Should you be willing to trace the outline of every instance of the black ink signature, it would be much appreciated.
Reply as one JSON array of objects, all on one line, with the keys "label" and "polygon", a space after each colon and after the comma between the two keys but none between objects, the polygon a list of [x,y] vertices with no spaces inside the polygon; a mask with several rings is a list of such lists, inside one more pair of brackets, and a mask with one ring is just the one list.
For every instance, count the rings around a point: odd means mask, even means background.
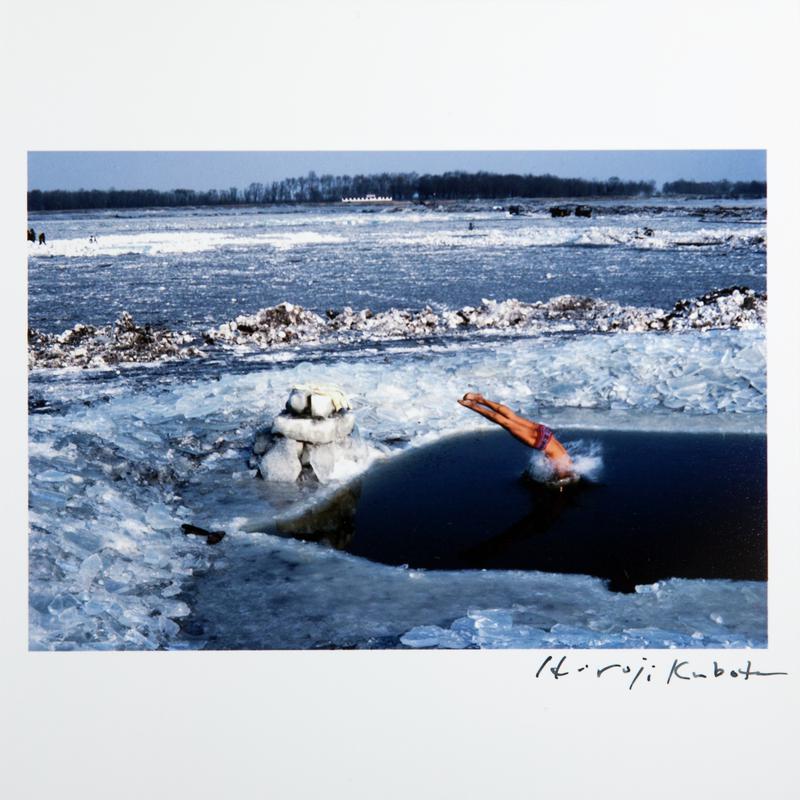
[{"label": "black ink signature", "polygon": [[675,659],[672,664],[667,681],[668,685],[673,678],[681,680],[706,679],[710,677],[717,679],[727,674],[730,678],[737,678],[742,677],[746,681],[755,676],[766,676],[788,675],[788,672],[765,672],[754,670],[749,659],[744,668],[732,669],[728,670],[720,666],[717,661],[713,661],[713,667],[709,673],[698,672],[689,669],[689,662]]},{"label": "black ink signature", "polygon": [[[597,678],[602,678],[607,675],[625,675],[629,691],[638,683],[653,683],[654,675],[663,678],[663,671],[659,670],[659,665],[646,657],[642,657],[640,663],[610,663],[593,670],[587,664],[567,670],[567,656],[563,656],[555,663],[553,655],[548,655],[541,663],[535,674],[535,678],[550,677],[557,681],[571,675],[592,674]],[[717,680],[739,679],[747,681],[754,677],[787,676],[787,672],[779,671],[767,672],[754,669],[751,660],[748,659],[744,667],[729,668],[721,666],[715,659],[709,669],[702,670],[693,668],[688,660],[674,659],[666,675],[666,685],[680,681],[687,681],[708,679]],[[627,676],[632,676],[628,682]]]}]

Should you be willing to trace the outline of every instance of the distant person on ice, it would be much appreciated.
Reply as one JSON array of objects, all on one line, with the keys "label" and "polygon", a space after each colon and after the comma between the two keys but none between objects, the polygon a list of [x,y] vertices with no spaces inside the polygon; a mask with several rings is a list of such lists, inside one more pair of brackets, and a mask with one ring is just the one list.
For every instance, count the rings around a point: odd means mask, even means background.
[{"label": "distant person on ice", "polygon": [[45,233],[41,232],[39,235],[38,239],[38,243],[41,245],[46,244],[46,240]]},{"label": "distant person on ice", "polygon": [[499,425],[525,444],[534,449],[542,451],[552,466],[557,480],[573,480],[577,479],[572,460],[564,447],[556,438],[551,429],[539,423],[534,422],[516,414],[508,407],[485,398],[479,393],[468,392],[458,401],[461,405],[474,411]]}]

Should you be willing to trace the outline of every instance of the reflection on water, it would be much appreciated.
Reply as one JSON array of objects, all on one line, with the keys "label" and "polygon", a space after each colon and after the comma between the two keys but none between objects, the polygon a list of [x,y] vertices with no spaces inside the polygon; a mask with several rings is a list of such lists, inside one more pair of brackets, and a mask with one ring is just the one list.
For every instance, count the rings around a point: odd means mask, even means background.
[{"label": "reflection on water", "polygon": [[[592,485],[587,480],[558,485],[542,484],[532,479],[526,472],[519,479],[520,483],[531,496],[532,510],[525,514],[499,534],[491,536],[483,541],[459,551],[467,564],[474,561],[474,566],[480,568],[486,559],[500,554],[515,541],[546,532],[566,508],[577,506],[579,494]],[[362,482],[356,479],[296,517],[279,519],[275,523],[274,532],[279,535],[326,544],[338,550],[348,550],[352,546],[356,530],[356,514],[362,489]]]},{"label": "reflection on water", "polygon": [[355,515],[361,491],[360,481],[353,481],[337,491],[334,495],[295,518],[279,520],[276,524],[276,532],[281,535],[288,536],[303,540],[324,543],[341,550],[346,550],[351,543],[355,532]]},{"label": "reflection on water", "polygon": [[585,480],[558,486],[542,484],[534,480],[526,473],[519,479],[531,496],[532,509],[498,534],[490,536],[486,540],[461,550],[461,555],[468,563],[473,562],[474,566],[481,567],[487,560],[498,556],[519,540],[546,533],[567,508],[578,507],[581,493],[591,488],[592,484]]}]

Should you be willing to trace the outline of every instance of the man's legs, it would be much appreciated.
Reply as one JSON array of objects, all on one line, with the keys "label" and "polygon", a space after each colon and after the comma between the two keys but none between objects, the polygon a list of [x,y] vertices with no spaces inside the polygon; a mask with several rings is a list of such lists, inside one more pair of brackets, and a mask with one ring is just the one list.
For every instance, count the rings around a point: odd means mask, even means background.
[{"label": "man's legs", "polygon": [[487,399],[482,394],[470,392],[464,395],[463,400],[485,406],[499,414],[510,419],[521,421],[524,419],[515,414],[511,409],[506,406]]},{"label": "man's legs", "polygon": [[468,395],[458,402],[502,427],[523,443],[531,447],[535,446],[537,440],[539,427],[537,423],[527,420],[517,415],[505,406],[484,399],[480,401],[473,399]]},{"label": "man's legs", "polygon": [[460,403],[482,414],[480,407],[485,406],[493,411],[495,415],[483,414],[488,418],[507,428],[499,419],[504,418],[510,423],[517,426],[531,437],[535,438],[538,434],[539,424],[517,414],[508,407],[490,400],[477,393],[466,393]]}]

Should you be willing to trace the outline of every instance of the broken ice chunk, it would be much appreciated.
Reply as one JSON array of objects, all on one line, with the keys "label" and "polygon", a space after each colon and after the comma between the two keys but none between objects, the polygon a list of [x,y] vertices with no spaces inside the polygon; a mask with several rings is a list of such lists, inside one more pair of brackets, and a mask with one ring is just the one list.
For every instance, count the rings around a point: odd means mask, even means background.
[{"label": "broken ice chunk", "polygon": [[326,483],[330,481],[347,481],[361,473],[378,454],[376,450],[370,447],[359,437],[350,437],[343,441],[324,445],[309,446],[309,462],[316,476],[321,483]]},{"label": "broken ice chunk", "polygon": [[326,419],[298,418],[283,413],[275,417],[273,424],[273,432],[281,434],[285,437],[301,442],[308,442],[314,444],[326,444],[346,438],[353,430],[355,423],[355,417],[351,412],[340,413]]},{"label": "broken ice chunk", "polygon": [[312,394],[310,398],[311,417],[323,419],[328,417],[333,413],[334,409],[333,401],[329,396],[320,394]]},{"label": "broken ice chunk", "polygon": [[415,627],[401,636],[400,640],[403,645],[412,648],[420,648],[435,647],[449,649],[463,649],[471,643],[468,638],[452,630],[445,629],[434,625],[424,625]]},{"label": "broken ice chunk", "polygon": [[78,571],[77,580],[82,589],[87,590],[94,580],[98,573],[103,568],[102,560],[99,554],[95,553],[83,560]]},{"label": "broken ice chunk", "polygon": [[307,410],[309,402],[309,392],[299,388],[293,388],[290,394],[286,404],[287,411],[299,415],[303,414]]},{"label": "broken ice chunk", "polygon": [[265,480],[283,482],[295,482],[299,476],[302,468],[300,461],[300,455],[302,451],[302,444],[292,439],[280,438],[275,444],[260,460],[259,467],[262,476]]},{"label": "broken ice chunk", "polygon": [[326,483],[332,478],[336,463],[336,458],[335,445],[331,444],[322,444],[309,448],[308,460],[311,466],[320,483]]}]

